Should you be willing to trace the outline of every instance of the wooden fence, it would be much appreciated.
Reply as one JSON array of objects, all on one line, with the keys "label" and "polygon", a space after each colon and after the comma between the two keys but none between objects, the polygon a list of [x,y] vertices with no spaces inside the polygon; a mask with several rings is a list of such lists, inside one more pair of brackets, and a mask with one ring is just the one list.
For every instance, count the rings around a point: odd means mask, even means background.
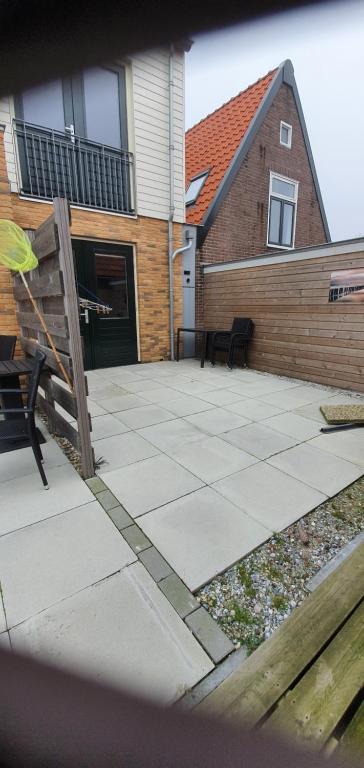
[{"label": "wooden fence", "polygon": [[[17,317],[21,332],[20,341],[23,351],[28,355],[34,356],[39,347],[46,355],[47,371],[42,375],[41,384],[44,394],[38,394],[37,404],[46,414],[51,430],[67,439],[80,454],[82,472],[85,479],[94,475],[94,458],[90,435],[91,423],[87,408],[87,381],[84,373],[82,345],[79,323],[79,314],[70,231],[70,216],[68,203],[65,199],[55,198],[53,205],[53,213],[40,227],[30,234],[33,250],[39,261],[39,267],[26,275],[33,296],[44,317],[47,327],[72,386],[72,390],[54,380],[52,374],[65,379],[44,333],[40,322],[32,306],[26,289],[18,274],[14,278],[14,294],[17,304]],[[56,406],[57,405],[77,422],[72,425]]]},{"label": "wooden fence", "polygon": [[364,240],[324,246],[318,248],[254,258],[240,262],[204,267],[204,319],[206,328],[229,328],[234,316],[251,317],[255,324],[255,333],[249,356],[249,365],[256,369],[349,389],[364,391],[364,303],[329,302],[331,272],[355,268],[364,268]]}]

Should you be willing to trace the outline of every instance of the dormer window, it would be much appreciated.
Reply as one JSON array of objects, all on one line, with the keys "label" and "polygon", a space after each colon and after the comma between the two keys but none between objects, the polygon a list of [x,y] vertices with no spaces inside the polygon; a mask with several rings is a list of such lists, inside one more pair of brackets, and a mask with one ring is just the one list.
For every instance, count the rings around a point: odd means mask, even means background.
[{"label": "dormer window", "polygon": [[208,172],[203,172],[205,173],[199,175],[192,179],[187,190],[185,194],[185,205],[191,205],[195,203],[200,193],[208,175]]},{"label": "dormer window", "polygon": [[292,126],[282,121],[280,123],[280,143],[281,145],[286,147],[287,148],[291,148],[292,142]]}]

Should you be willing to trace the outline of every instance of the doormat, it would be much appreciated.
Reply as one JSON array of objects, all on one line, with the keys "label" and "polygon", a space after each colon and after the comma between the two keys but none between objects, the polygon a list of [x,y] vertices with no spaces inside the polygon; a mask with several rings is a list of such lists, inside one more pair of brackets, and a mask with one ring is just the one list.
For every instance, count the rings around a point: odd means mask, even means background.
[{"label": "doormat", "polygon": [[[19,439],[9,440],[0,440],[0,455],[9,452],[32,446],[27,437],[19,437]],[[38,439],[40,444],[46,443],[46,440],[39,429],[40,428],[36,428]]]},{"label": "doormat", "polygon": [[338,424],[336,425],[351,423],[355,422],[364,424],[364,405],[355,404],[357,405],[324,405],[319,407],[328,424]]}]

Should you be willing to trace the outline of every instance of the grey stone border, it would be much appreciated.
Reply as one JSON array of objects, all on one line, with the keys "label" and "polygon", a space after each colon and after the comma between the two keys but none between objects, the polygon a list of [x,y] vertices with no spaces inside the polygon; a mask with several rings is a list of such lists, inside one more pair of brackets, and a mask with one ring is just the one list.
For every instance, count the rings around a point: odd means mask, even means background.
[{"label": "grey stone border", "polygon": [[213,662],[216,665],[236,650],[234,645],[210,615],[201,605],[144,533],[138,525],[136,520],[131,517],[102,480],[98,477],[94,477],[85,481],[92,493],[108,515],[120,533],[149,573],[170,604],[184,622]]}]

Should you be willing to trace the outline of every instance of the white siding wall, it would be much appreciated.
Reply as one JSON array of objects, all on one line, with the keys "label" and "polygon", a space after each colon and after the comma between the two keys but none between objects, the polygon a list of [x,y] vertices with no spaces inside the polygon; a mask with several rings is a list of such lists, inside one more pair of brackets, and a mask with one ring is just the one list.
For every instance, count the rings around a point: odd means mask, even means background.
[{"label": "white siding wall", "polygon": [[[135,153],[137,197],[137,215],[167,219],[169,213],[169,49],[159,49],[132,56],[127,71],[128,116],[130,139],[130,150]],[[184,222],[184,54],[175,53],[174,60],[174,134],[173,138],[175,178],[175,221]],[[5,148],[8,171],[12,192],[18,192],[17,174],[14,143],[11,124],[14,113],[12,97],[0,99],[0,123],[6,124],[5,139]]]},{"label": "white siding wall", "polygon": [[[134,125],[130,127],[134,135],[134,147],[136,163],[138,214],[148,216],[167,219],[169,210],[169,49],[158,49],[133,56],[131,61],[132,75]],[[184,55],[176,53],[174,57],[173,97],[174,107],[174,134],[173,138],[174,152],[175,186],[174,192],[175,202],[175,221],[184,222]]]},{"label": "white siding wall", "polygon": [[10,97],[0,98],[0,123],[5,125],[4,143],[8,174],[11,186],[11,190],[14,192],[18,192],[17,171],[14,141],[12,130],[12,119],[14,115],[13,106],[13,99]]}]

